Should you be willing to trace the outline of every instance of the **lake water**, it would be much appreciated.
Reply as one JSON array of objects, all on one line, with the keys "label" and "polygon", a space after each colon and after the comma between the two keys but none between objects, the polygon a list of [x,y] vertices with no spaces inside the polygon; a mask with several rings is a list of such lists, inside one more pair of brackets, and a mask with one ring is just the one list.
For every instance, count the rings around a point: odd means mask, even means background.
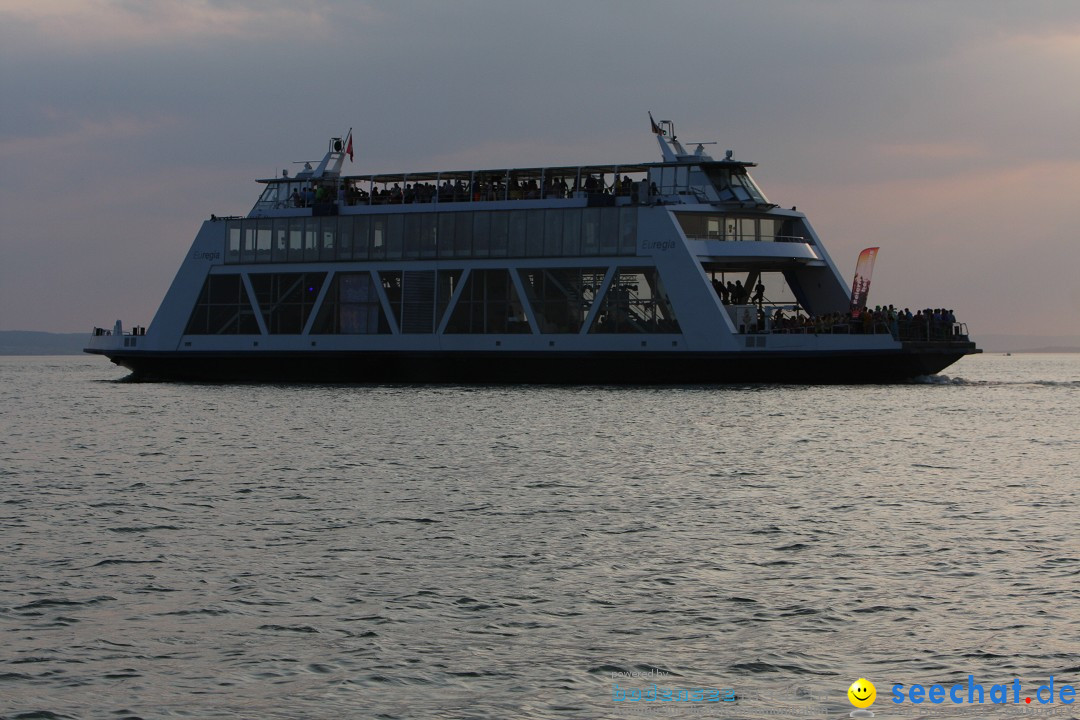
[{"label": "lake water", "polygon": [[[147,384],[120,382],[126,372],[93,357],[0,358],[0,525],[5,556],[0,568],[0,718],[583,718],[651,715],[709,717],[848,717],[847,687],[861,675],[877,685],[876,717],[1006,717],[1040,708],[1076,718],[1075,706],[1024,704],[1041,684],[1080,685],[1080,355],[972,356],[924,383],[876,387],[560,388]],[[1021,681],[1020,704],[997,706],[891,703],[891,686],[969,683],[968,675],[984,687]],[[719,691],[721,702],[649,701],[652,684],[661,692]]]}]

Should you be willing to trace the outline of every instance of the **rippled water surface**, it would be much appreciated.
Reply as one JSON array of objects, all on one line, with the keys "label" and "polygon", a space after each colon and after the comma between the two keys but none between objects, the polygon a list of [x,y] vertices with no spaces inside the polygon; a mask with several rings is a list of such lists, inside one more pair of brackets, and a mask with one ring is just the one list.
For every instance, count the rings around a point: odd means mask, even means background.
[{"label": "rippled water surface", "polygon": [[[5,557],[0,567],[0,716],[7,718],[415,718],[575,718],[632,716],[638,707],[613,701],[614,687],[732,688],[738,703],[704,705],[694,716],[848,716],[847,685],[862,675],[878,684],[877,717],[894,717],[887,694],[894,683],[1012,682],[1080,684],[1080,521],[1076,483],[1080,458],[1080,355],[986,355],[967,359],[926,383],[884,387],[560,388],[135,384],[101,358],[0,358],[0,523]],[[934,706],[932,717],[947,717],[957,706]]]}]

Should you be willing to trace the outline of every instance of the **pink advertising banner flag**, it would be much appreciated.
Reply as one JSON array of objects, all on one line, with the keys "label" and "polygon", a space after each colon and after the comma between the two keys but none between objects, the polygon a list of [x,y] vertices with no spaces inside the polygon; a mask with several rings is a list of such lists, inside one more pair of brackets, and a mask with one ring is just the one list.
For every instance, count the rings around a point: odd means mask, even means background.
[{"label": "pink advertising banner flag", "polygon": [[863,250],[859,255],[856,267],[855,277],[853,282],[851,298],[851,312],[854,317],[858,317],[862,310],[866,305],[874,264],[879,248],[871,247]]}]

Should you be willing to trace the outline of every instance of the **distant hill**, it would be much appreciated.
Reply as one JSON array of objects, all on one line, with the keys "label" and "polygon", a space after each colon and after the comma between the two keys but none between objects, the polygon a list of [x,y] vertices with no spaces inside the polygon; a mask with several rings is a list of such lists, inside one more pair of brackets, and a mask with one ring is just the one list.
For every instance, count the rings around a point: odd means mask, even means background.
[{"label": "distant hill", "polygon": [[1080,336],[1036,336],[1016,335],[976,334],[971,337],[978,346],[986,352],[1017,352],[1040,353],[1067,353],[1080,352]]},{"label": "distant hill", "polygon": [[1036,353],[1080,353],[1080,347],[1064,346],[1066,347],[1056,347],[1053,346],[1049,347],[1039,348],[1020,351],[1017,352]]},{"label": "distant hill", "polygon": [[90,333],[55,333],[31,331],[0,331],[0,355],[68,355],[81,354],[90,337]]}]

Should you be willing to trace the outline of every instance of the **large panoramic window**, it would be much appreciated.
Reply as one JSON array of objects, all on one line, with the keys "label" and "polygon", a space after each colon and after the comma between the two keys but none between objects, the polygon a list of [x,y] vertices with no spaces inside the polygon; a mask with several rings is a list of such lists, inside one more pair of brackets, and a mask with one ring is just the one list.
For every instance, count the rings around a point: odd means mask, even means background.
[{"label": "large panoramic window", "polygon": [[239,274],[224,274],[220,275],[208,275],[184,333],[194,335],[217,334],[260,334],[250,300]]},{"label": "large panoramic window", "polygon": [[450,318],[446,329],[446,333],[527,333],[531,332],[525,313],[508,270],[504,269],[489,270],[473,270],[469,274],[459,300]]},{"label": "large panoramic window", "polygon": [[541,333],[576,333],[580,331],[605,277],[606,268],[537,268],[518,270],[530,305]]},{"label": "large panoramic window", "polygon": [[396,321],[402,333],[433,333],[437,328],[462,275],[462,270],[440,270],[409,271],[391,270],[377,273],[380,279]]},{"label": "large panoramic window", "polygon": [[326,273],[252,273],[249,277],[269,334],[298,334],[302,333],[325,278]]},{"label": "large panoramic window", "polygon": [[751,202],[761,204],[769,204],[767,199],[743,167],[734,167],[718,165],[704,165],[705,172],[721,201],[726,202]]},{"label": "large panoramic window", "polygon": [[803,233],[800,221],[796,219],[762,216],[734,215],[721,215],[704,213],[676,212],[676,217],[684,233],[688,238],[747,242],[754,241],[771,242],[775,241],[800,242],[808,242]]},{"label": "large panoramic window", "polygon": [[391,331],[384,315],[372,275],[368,271],[358,273],[336,273],[311,330],[311,334],[385,334]]},{"label": "large panoramic window", "polygon": [[656,267],[619,267],[616,272],[612,282],[601,302],[601,308],[591,326],[589,333],[679,333],[680,328]]}]

